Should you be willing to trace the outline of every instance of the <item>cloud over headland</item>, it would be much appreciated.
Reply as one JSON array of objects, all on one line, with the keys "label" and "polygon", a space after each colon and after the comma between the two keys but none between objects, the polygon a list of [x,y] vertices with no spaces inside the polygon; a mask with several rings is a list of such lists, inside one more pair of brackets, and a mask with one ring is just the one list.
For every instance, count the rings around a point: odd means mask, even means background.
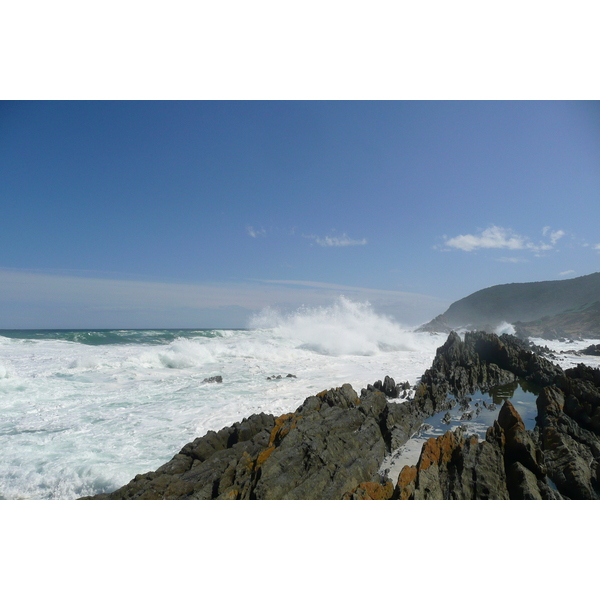
[{"label": "cloud over headland", "polygon": [[542,229],[542,235],[549,238],[549,243],[544,241],[537,242],[533,242],[527,237],[519,234],[509,229],[493,225],[489,227],[477,234],[465,234],[456,236],[449,239],[445,239],[444,246],[451,249],[469,252],[478,250],[501,249],[515,251],[531,251],[537,253],[552,250],[556,244],[566,233],[561,230],[553,231],[548,225]]}]

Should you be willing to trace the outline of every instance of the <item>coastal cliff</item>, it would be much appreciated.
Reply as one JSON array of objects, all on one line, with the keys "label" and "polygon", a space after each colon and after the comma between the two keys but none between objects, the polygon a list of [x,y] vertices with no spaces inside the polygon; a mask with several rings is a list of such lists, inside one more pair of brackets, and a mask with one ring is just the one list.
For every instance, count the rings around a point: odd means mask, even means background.
[{"label": "coastal cliff", "polygon": [[600,272],[566,280],[503,284],[480,290],[453,303],[445,312],[419,328],[420,331],[449,333],[452,329],[461,329],[493,331],[498,327],[508,323],[513,324],[519,337],[542,337],[546,339],[554,339],[564,337],[596,337],[600,332]]},{"label": "coastal cliff", "polygon": [[[253,415],[218,432],[211,431],[184,446],[170,461],[153,472],[137,475],[130,483],[112,492],[85,499],[598,499],[600,495],[600,370],[581,365],[564,371],[539,354],[537,349],[512,336],[475,332],[465,334],[464,342],[453,331],[416,387],[413,398],[401,403],[392,401],[399,389],[391,378],[362,390],[359,396],[348,384],[308,397],[296,411],[276,417],[264,414]],[[470,393],[522,379],[541,388],[537,401],[538,416],[533,430],[526,430],[521,417],[510,401],[505,401],[493,426],[488,428],[484,441],[465,435],[461,428],[425,442],[416,465],[404,467],[395,482],[378,472],[385,456],[405,444],[428,417],[446,410]]]}]

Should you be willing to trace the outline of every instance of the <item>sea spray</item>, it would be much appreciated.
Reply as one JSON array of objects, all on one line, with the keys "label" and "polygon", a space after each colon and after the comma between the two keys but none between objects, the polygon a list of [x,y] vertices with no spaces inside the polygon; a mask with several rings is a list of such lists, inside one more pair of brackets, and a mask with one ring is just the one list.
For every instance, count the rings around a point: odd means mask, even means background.
[{"label": "sea spray", "polygon": [[[361,388],[387,375],[413,384],[430,364],[436,349],[447,336],[410,333],[389,318],[375,314],[370,306],[341,299],[329,306],[287,314],[274,311],[262,313],[250,325],[261,328],[249,330],[183,330],[75,332],[31,331],[0,336],[0,363],[5,376],[0,378],[0,408],[4,417],[0,423],[0,498],[68,498],[114,490],[139,474],[155,469],[176,454],[185,444],[210,430],[218,430],[254,413],[262,412],[278,415],[295,410],[308,396],[349,382],[359,393]],[[207,383],[205,379],[221,375],[223,383]]]},{"label": "sea spray", "polygon": [[505,333],[507,334],[514,335],[515,333],[515,329],[513,325],[507,322],[502,322],[494,329],[494,333],[498,334],[496,335],[501,335]]},{"label": "sea spray", "polygon": [[332,305],[323,307],[303,307],[289,314],[284,314],[270,308],[264,310],[252,319],[251,324],[253,328],[272,328],[275,334],[292,339],[300,340],[303,348],[322,354],[333,356],[353,355],[366,356],[398,350],[411,351],[416,350],[416,339],[413,334],[385,315],[376,314],[368,302],[354,302],[341,295]]}]

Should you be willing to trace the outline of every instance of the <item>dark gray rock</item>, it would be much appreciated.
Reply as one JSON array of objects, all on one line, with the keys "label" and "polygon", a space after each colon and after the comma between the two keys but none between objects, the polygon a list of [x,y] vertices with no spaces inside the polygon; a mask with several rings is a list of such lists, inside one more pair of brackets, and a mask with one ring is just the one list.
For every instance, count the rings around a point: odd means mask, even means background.
[{"label": "dark gray rock", "polygon": [[584,355],[596,356],[600,356],[600,344],[596,345],[591,345],[584,349],[579,352]]}]

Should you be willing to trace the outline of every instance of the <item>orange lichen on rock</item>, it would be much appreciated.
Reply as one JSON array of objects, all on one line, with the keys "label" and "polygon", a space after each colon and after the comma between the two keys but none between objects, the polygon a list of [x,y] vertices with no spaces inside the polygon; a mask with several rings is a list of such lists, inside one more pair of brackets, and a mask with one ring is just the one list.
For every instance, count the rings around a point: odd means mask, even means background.
[{"label": "orange lichen on rock", "polygon": [[275,425],[270,433],[269,446],[273,445],[278,446],[286,435],[297,426],[297,422],[302,416],[295,413],[287,413],[275,419]]},{"label": "orange lichen on rock", "polygon": [[276,418],[274,427],[271,431],[269,440],[268,447],[259,454],[254,463],[253,467],[256,471],[270,456],[289,432],[293,429],[297,427],[298,420],[302,418],[302,416],[295,413],[288,413]]},{"label": "orange lichen on rock", "polygon": [[376,482],[364,482],[360,484],[354,489],[343,496],[343,499],[360,500],[387,500],[391,499],[394,492],[394,487],[391,481],[388,480],[384,485]]},{"label": "orange lichen on rock", "polygon": [[428,468],[433,464],[437,464],[446,463],[450,461],[453,452],[457,446],[457,441],[452,432],[448,431],[441,436],[436,438],[429,438],[424,445],[421,454],[418,464],[418,470],[424,470]]},{"label": "orange lichen on rock", "polygon": [[259,454],[255,462],[254,467],[255,469],[261,466],[269,457],[275,449],[276,448],[273,444]]},{"label": "orange lichen on rock", "polygon": [[402,500],[406,500],[411,498],[414,492],[417,473],[417,467],[405,465],[400,472],[397,483],[397,489],[399,493],[398,497]]}]

